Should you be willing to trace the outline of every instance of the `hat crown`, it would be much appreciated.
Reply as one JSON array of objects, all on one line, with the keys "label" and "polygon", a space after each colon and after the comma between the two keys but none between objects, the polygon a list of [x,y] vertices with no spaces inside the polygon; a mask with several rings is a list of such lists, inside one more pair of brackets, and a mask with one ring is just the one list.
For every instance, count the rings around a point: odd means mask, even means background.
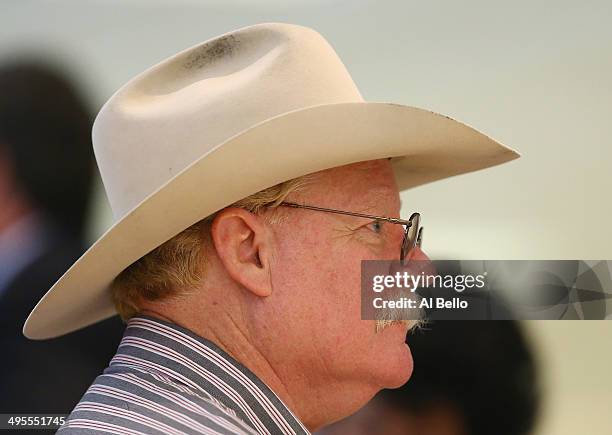
[{"label": "hat crown", "polygon": [[[345,67],[329,43],[317,31],[301,26],[277,23],[267,23],[247,27],[219,36],[176,54],[135,77],[112,96],[97,115],[93,130],[94,151],[115,221],[119,219],[181,171],[228,139],[265,120],[287,112],[315,105],[364,101]],[[208,189],[224,186],[202,186]]]}]

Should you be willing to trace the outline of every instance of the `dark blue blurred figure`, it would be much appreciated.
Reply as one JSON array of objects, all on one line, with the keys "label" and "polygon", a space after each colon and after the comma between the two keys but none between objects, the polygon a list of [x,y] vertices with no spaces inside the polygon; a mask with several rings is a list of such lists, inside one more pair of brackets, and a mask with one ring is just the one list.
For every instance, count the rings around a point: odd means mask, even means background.
[{"label": "dark blue blurred figure", "polygon": [[106,367],[118,345],[124,326],[117,316],[101,323],[61,338],[40,342],[27,340],[21,332],[25,319],[38,300],[84,251],[84,233],[86,216],[95,170],[90,135],[92,119],[80,96],[60,73],[36,63],[20,62],[0,67],[0,352],[0,413],[69,413],[96,376]]}]

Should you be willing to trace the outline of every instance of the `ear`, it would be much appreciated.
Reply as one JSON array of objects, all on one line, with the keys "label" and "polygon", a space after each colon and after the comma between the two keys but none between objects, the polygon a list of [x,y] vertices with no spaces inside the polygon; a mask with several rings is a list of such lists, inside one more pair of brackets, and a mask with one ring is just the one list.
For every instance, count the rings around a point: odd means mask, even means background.
[{"label": "ear", "polygon": [[213,221],[211,229],[211,235],[218,256],[230,277],[257,296],[264,297],[269,296],[272,291],[270,276],[270,257],[271,249],[268,229],[260,217],[242,208],[230,207],[219,212]]}]

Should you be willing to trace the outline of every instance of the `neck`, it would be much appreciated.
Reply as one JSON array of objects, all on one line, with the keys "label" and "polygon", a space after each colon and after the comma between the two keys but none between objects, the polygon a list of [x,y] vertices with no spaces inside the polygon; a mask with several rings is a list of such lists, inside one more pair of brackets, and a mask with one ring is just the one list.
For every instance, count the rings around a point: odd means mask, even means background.
[{"label": "neck", "polygon": [[214,327],[186,321],[189,317],[183,316],[179,313],[170,313],[166,310],[158,310],[154,308],[140,309],[141,313],[162,319],[179,325],[214,343],[239,362],[250,370],[279,396],[284,403],[294,412],[295,404],[288,390],[272,366],[265,357],[251,342],[246,335],[228,315],[224,315],[225,321],[220,321],[219,316],[215,316]]},{"label": "neck", "polygon": [[279,359],[271,358],[257,346],[246,328],[241,328],[229,314],[217,315],[205,325],[187,320],[194,317],[187,316],[180,312],[148,308],[141,310],[141,313],[162,319],[179,325],[214,343],[252,372],[269,387],[311,432],[354,413],[373,397],[376,391],[362,382],[339,382],[333,379],[313,376],[313,372],[298,361],[286,361],[292,358],[288,351]]}]

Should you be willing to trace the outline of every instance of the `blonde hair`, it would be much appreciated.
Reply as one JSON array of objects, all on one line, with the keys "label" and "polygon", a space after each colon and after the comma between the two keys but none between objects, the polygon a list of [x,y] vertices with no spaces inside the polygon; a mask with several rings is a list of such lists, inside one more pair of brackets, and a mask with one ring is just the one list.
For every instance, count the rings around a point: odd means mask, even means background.
[{"label": "blonde hair", "polygon": [[[205,247],[211,243],[210,227],[218,212],[217,212],[195,223],[124,269],[113,281],[110,288],[112,299],[116,309],[125,322],[139,312],[139,305],[142,300],[157,301],[180,296],[192,289],[205,277]],[[231,206],[243,208],[257,215],[267,208],[275,208],[291,193],[301,190],[312,180],[312,176],[303,176],[276,185],[258,192],[231,205]],[[278,213],[272,213],[268,220],[272,224],[278,223],[282,220]]]}]

